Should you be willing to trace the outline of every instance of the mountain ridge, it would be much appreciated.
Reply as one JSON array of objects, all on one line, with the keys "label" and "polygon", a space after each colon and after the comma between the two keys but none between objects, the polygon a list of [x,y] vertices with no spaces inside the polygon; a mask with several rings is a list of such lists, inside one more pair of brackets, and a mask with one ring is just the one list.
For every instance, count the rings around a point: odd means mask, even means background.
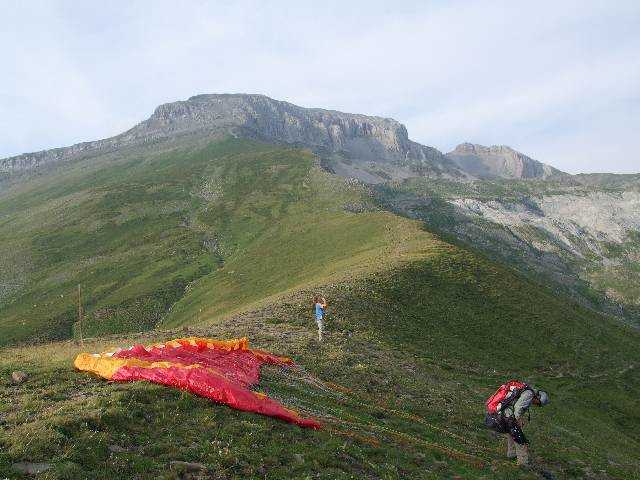
[{"label": "mountain ridge", "polygon": [[[524,261],[523,271],[533,269],[569,288],[569,293],[589,305],[594,305],[589,295],[578,292],[580,281],[598,284],[599,295],[618,313],[622,301],[635,312],[640,307],[640,291],[632,287],[637,276],[637,235],[640,225],[634,211],[640,186],[637,175],[593,174],[569,175],[504,145],[488,147],[464,142],[445,155],[435,149],[410,140],[406,127],[394,119],[313,108],[305,108],[257,94],[203,94],[158,106],[150,117],[122,134],[107,139],[0,160],[0,191],[10,184],[21,185],[21,173],[39,171],[40,167],[70,165],[60,174],[65,175],[74,168],[72,163],[105,167],[111,162],[132,157],[144,158],[150,151],[170,151],[181,145],[204,147],[207,143],[228,137],[310,150],[324,171],[350,181],[354,179],[384,192],[382,196],[391,209],[413,217],[425,218],[432,228],[436,226],[470,245],[479,246],[513,264]],[[15,286],[1,286],[0,296],[14,290]],[[5,274],[6,285],[17,283]],[[18,273],[24,268],[16,263],[12,269]],[[215,196],[215,192],[207,190],[205,197]],[[435,208],[442,199],[443,209]],[[428,185],[414,186],[424,180]],[[611,227],[618,233],[612,237]]]},{"label": "mountain ridge", "polygon": [[[220,134],[310,148],[325,159],[324,167],[342,176],[353,177],[370,184],[413,177],[444,178],[461,181],[492,179],[549,179],[574,182],[593,182],[595,177],[585,174],[570,175],[552,166],[538,161],[506,145],[487,146],[465,142],[446,154],[433,147],[421,144],[410,139],[405,125],[393,118],[350,113],[329,109],[301,107],[289,102],[274,99],[262,94],[233,93],[229,94],[201,94],[192,96],[187,99],[158,105],[149,117],[122,133],[108,138],[78,143],[69,146],[24,153],[0,159],[0,174],[11,174],[32,171],[45,166],[59,164],[79,158],[96,156],[126,147],[137,146],[190,134],[201,135]],[[612,174],[605,174],[607,183],[622,181],[610,178]]]},{"label": "mountain ridge", "polygon": [[23,154],[0,160],[0,173],[12,173],[32,170],[43,166],[133,145],[137,145],[190,133],[203,133],[220,132],[259,140],[306,146],[329,155],[336,154],[363,162],[387,164],[407,171],[404,176],[414,174],[463,178],[467,176],[437,149],[422,145],[409,139],[406,127],[398,121],[392,119],[313,108],[305,108],[257,94],[204,94],[191,97],[187,100],[168,103],[158,106],[150,117],[123,133],[106,139],[81,143],[66,147]]}]

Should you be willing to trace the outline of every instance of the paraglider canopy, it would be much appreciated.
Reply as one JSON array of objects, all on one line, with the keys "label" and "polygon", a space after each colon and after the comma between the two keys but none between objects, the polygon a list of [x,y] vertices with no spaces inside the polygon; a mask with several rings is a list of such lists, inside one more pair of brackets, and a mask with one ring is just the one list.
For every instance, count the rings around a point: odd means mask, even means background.
[{"label": "paraglider canopy", "polygon": [[127,381],[144,380],[188,391],[240,410],[253,412],[278,418],[303,427],[320,428],[319,422],[311,418],[304,418],[297,412],[262,394],[248,389],[259,381],[260,369],[263,364],[286,366],[294,364],[290,358],[273,355],[268,352],[250,349],[246,338],[227,340],[216,340],[207,338],[189,337],[145,346],[140,344],[99,354],[81,353],[76,358],[74,364],[78,370],[91,372],[103,378],[116,381]]}]

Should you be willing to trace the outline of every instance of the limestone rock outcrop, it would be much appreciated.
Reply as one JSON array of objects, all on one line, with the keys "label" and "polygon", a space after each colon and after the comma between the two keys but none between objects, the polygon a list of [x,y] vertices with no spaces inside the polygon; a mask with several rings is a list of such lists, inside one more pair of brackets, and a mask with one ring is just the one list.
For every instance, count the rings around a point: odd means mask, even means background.
[{"label": "limestone rock outcrop", "polygon": [[475,177],[483,179],[497,178],[516,179],[548,179],[552,177],[560,178],[568,175],[550,166],[535,160],[507,146],[493,146],[489,147],[468,143],[464,143],[457,146],[453,151],[445,155],[455,162],[462,170]]}]

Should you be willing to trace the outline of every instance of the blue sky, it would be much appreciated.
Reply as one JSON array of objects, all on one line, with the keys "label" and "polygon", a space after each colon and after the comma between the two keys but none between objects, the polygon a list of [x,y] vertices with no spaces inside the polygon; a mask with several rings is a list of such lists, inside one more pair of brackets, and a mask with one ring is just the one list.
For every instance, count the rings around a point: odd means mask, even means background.
[{"label": "blue sky", "polygon": [[412,139],[447,152],[460,142],[509,145],[533,157],[571,173],[599,171],[640,172],[640,30],[640,3],[636,1],[512,1],[320,2],[133,1],[129,2],[0,0],[0,59],[0,157],[112,136],[148,117],[157,105],[203,93],[260,93],[301,105],[391,117],[405,124]]}]

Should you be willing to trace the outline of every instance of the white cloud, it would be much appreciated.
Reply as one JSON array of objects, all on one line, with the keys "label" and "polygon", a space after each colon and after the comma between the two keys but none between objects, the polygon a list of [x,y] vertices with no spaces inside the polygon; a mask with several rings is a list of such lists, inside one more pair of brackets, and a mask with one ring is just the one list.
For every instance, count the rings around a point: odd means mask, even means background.
[{"label": "white cloud", "polygon": [[[499,1],[413,2],[325,2],[316,5],[299,2],[191,2],[180,6],[168,1],[118,3],[95,9],[95,4],[64,1],[6,5],[5,29],[0,34],[0,53],[7,70],[0,78],[0,156],[108,136],[125,129],[150,115],[156,105],[204,92],[257,92],[303,105],[394,117],[406,124],[413,139],[445,150],[462,141],[510,144],[564,169],[638,171],[640,162],[632,148],[638,117],[640,38],[640,4],[635,1],[603,2],[593,1],[537,2],[527,5]],[[620,152],[614,161],[607,152]],[[592,134],[606,131],[611,137]]]}]

